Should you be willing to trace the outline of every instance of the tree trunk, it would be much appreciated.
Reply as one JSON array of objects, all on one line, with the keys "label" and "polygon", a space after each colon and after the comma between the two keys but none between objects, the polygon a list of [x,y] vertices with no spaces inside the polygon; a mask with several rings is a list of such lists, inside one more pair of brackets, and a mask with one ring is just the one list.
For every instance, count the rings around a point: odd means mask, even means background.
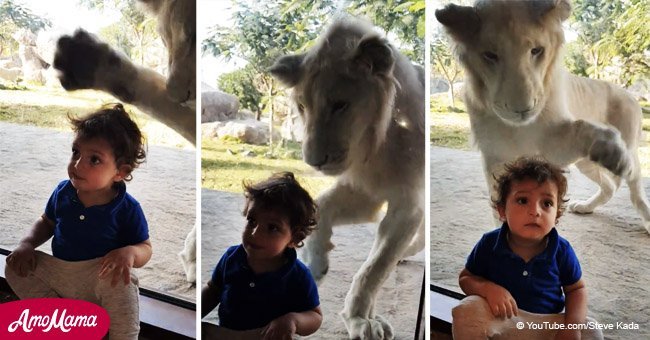
[{"label": "tree trunk", "polygon": [[451,105],[452,108],[455,108],[455,103],[453,83],[449,82],[448,81],[449,87],[449,92],[448,92]]},{"label": "tree trunk", "polygon": [[269,133],[269,143],[270,151],[272,154],[273,150],[273,135],[274,129],[273,125],[274,117],[274,113],[273,92],[274,82],[273,78],[271,78],[269,84],[269,90],[268,94],[269,98]]}]

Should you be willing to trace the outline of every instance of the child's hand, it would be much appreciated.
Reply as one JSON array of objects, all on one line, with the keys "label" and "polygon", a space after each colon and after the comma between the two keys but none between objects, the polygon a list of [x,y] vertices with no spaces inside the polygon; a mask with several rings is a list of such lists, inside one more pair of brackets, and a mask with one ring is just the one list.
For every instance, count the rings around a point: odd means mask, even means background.
[{"label": "child's hand", "polygon": [[122,248],[115,249],[105,255],[101,261],[101,268],[98,275],[101,280],[112,276],[111,281],[111,286],[115,287],[120,280],[124,281],[124,285],[128,285],[131,280],[130,271],[133,266],[135,259],[135,254],[130,245]]},{"label": "child's hand", "polygon": [[35,250],[32,246],[22,243],[7,256],[6,261],[7,265],[16,272],[19,276],[24,277],[28,275],[32,271],[36,268],[36,261]]},{"label": "child's hand", "polygon": [[275,319],[268,324],[262,331],[263,340],[291,340],[296,332],[296,322],[294,318],[293,313],[288,313]]},{"label": "child's hand", "polygon": [[517,315],[518,311],[516,302],[508,290],[496,284],[493,283],[486,286],[485,291],[485,297],[494,316],[501,318],[505,317],[509,318]]}]

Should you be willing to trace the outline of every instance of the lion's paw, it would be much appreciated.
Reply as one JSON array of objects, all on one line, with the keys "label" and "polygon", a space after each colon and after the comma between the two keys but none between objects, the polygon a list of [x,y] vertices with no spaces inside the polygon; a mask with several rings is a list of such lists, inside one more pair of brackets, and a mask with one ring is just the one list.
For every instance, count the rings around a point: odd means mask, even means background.
[{"label": "lion's paw", "polygon": [[376,316],[374,319],[366,319],[359,317],[354,317],[344,320],[346,323],[350,340],[351,339],[368,340],[389,340],[394,339],[393,329],[388,322],[380,316]]},{"label": "lion's paw", "polygon": [[568,205],[569,211],[570,211],[577,214],[589,214],[593,212],[593,208],[583,201],[580,201],[576,202],[572,202]]},{"label": "lion's paw", "polygon": [[73,36],[63,36],[58,39],[53,65],[60,73],[59,78],[62,86],[67,90],[71,90],[95,88],[101,88],[105,87],[113,91],[112,87],[119,87],[119,85],[113,84],[97,84],[103,81],[97,78],[97,71],[101,68],[104,73],[109,74],[118,74],[124,59],[119,55],[106,44],[100,42],[92,35],[82,29],[77,29]]},{"label": "lion's paw", "polygon": [[589,159],[598,163],[609,170],[616,175],[625,178],[629,177],[632,162],[628,152],[618,132],[612,129],[605,129],[600,130],[600,134],[593,142],[589,150]]}]

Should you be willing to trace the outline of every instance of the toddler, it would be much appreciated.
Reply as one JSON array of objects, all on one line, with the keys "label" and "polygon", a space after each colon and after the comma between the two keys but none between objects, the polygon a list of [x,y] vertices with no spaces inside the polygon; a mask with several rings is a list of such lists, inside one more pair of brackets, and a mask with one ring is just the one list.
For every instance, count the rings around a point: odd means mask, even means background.
[{"label": "toddler", "polygon": [[[137,125],[131,119],[121,104],[114,104],[82,118],[70,118],[75,135],[72,145],[72,155],[67,168],[69,179],[60,182],[51,195],[43,214],[7,258],[6,279],[13,290],[21,299],[44,297],[60,297],[85,300],[98,304],[106,310],[110,318],[109,339],[137,339],[139,331],[138,281],[131,269],[145,266],[152,254],[147,222],[139,203],[126,192],[125,181],[130,181],[132,171],[145,160],[144,139]],[[35,249],[52,237],[52,257]]]},{"label": "toddler", "polygon": [[292,173],[287,172],[274,175],[260,184],[244,184],[246,203],[243,213],[247,220],[240,245],[230,247],[220,259],[209,282],[202,292],[202,316],[206,315],[218,305],[220,327],[238,331],[261,329],[260,337],[266,339],[287,339],[295,334],[308,335],[313,333],[321,326],[322,318],[316,285],[308,269],[296,256],[296,248],[301,247],[305,238],[310,234],[316,222],[316,206],[309,194],[299,185]]},{"label": "toddler", "polygon": [[[503,223],[502,227],[485,234],[473,249],[459,278],[460,288],[468,295],[478,295],[486,300],[493,315],[500,318],[517,316],[519,309],[534,313],[545,314],[564,313],[564,324],[585,323],[587,310],[587,294],[579,262],[569,242],[558,235],[555,227],[564,209],[567,181],[560,169],[540,159],[521,158],[505,166],[505,174],[497,178],[496,188],[498,197],[494,205]],[[579,338],[580,330],[560,330],[555,338]],[[455,322],[454,326],[463,327]]]}]

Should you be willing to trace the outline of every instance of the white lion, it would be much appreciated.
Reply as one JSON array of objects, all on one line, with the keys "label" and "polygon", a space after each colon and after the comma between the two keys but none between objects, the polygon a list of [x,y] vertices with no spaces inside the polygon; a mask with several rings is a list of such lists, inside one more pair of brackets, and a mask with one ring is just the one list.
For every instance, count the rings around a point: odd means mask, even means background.
[{"label": "white lion", "polygon": [[328,251],[334,247],[331,242],[332,226],[374,220],[383,203],[388,202],[388,210],[380,224],[374,244],[367,259],[355,276],[341,312],[350,338],[371,339],[393,339],[393,329],[382,317],[374,313],[375,298],[382,284],[401,258],[415,254],[424,247],[424,96],[423,69],[415,66],[384,39],[367,23],[348,18],[342,18],[335,21],[314,47],[304,54],[285,56],[279,59],[270,70],[273,75],[286,85],[293,88],[292,99],[304,122],[303,154],[305,162],[327,175],[337,176],[337,183],[317,199],[320,217],[315,233],[308,237],[303,256],[312,273],[318,281],[328,272]]},{"label": "white lion", "polygon": [[[59,77],[61,84],[66,90],[86,89],[95,89],[104,91],[127,103],[132,104],[176,131],[192,144],[196,144],[196,115],[195,111],[196,81],[196,0],[140,0],[140,3],[158,19],[158,31],[168,51],[169,76],[166,78],[152,70],[136,65],[124,56],[82,29],[78,29],[73,36],[63,36],[58,40],[53,65],[60,73]],[[195,224],[186,237],[183,250],[178,254],[188,282],[194,283],[196,279],[196,226]]]},{"label": "white lion", "polygon": [[599,191],[586,201],[574,202],[569,205],[570,210],[577,213],[589,213],[610,199],[624,178],[630,189],[631,201],[641,216],[646,229],[650,232],[650,208],[642,186],[640,166],[637,151],[640,142],[642,114],[639,104],[621,88],[606,82],[583,78],[569,74],[562,65],[561,48],[564,41],[562,23],[570,14],[571,6],[567,0],[548,1],[478,1],[474,7],[451,5],[436,11],[436,18],[443,24],[455,43],[455,51],[467,73],[465,98],[474,138],[482,154],[485,175],[494,198],[494,175],[500,172],[504,163],[523,155],[540,155],[556,165],[567,166],[575,162],[579,170],[600,186]]}]

